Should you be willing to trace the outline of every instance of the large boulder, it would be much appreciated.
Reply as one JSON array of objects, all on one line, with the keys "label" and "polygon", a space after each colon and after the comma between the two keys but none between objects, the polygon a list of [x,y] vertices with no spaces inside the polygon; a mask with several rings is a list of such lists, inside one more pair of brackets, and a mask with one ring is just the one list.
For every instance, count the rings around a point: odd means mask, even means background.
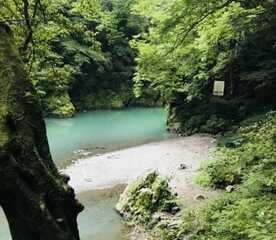
[{"label": "large boulder", "polygon": [[152,171],[143,176],[139,177],[137,180],[130,184],[128,186],[120,197],[119,201],[116,207],[117,210],[127,221],[135,223],[141,223],[147,225],[155,221],[155,217],[157,213],[165,213],[172,214],[176,213],[176,209],[179,210],[176,201],[176,197],[172,194],[170,189],[168,183],[167,179],[160,176],[156,171]]}]

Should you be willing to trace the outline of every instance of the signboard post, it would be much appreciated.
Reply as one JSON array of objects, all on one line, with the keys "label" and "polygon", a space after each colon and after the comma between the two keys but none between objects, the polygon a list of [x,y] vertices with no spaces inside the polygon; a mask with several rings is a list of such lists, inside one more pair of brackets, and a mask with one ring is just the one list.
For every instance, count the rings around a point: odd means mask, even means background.
[{"label": "signboard post", "polygon": [[214,82],[213,95],[216,96],[224,96],[225,82],[223,81],[216,81]]}]

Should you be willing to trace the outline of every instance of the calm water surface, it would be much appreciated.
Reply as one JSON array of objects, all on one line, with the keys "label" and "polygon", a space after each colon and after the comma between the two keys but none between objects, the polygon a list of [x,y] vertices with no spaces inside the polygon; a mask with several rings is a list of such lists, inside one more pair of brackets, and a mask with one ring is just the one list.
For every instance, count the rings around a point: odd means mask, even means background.
[{"label": "calm water surface", "polygon": [[[150,142],[163,140],[172,137],[166,131],[166,114],[164,110],[159,108],[130,108],[130,109],[114,111],[100,111],[88,113],[81,113],[70,119],[46,119],[48,137],[51,151],[54,159],[58,167],[62,168],[70,164],[74,159],[97,153],[119,149],[133,146]],[[99,191],[92,191],[80,194],[78,197],[85,206],[85,211],[79,217],[78,221],[82,240],[122,240],[126,238],[127,231],[121,219],[113,209],[118,199],[118,194],[123,190],[119,189]],[[0,210],[0,240],[10,240],[10,238],[7,224],[1,209]]]},{"label": "calm water surface", "polygon": [[[50,147],[54,159],[59,167],[64,167],[71,163],[72,159],[81,157],[79,155],[94,154],[105,151],[109,151],[155,141],[159,141],[170,137],[171,136],[166,130],[166,114],[164,110],[160,108],[130,108],[130,109],[114,111],[100,111],[88,113],[80,113],[69,119],[47,119],[47,130]],[[79,154],[78,150],[82,150]]]}]

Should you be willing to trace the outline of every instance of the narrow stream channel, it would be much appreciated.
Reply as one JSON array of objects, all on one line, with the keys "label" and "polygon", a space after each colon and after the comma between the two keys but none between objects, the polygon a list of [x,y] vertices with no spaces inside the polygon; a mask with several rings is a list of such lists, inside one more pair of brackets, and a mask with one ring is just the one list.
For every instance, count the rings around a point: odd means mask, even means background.
[{"label": "narrow stream channel", "polygon": [[[128,109],[115,111],[101,111],[77,114],[74,118],[66,119],[46,119],[48,137],[51,150],[54,160],[59,168],[63,168],[69,165],[76,159],[90,155],[116,150],[146,143],[167,139],[172,136],[166,131],[166,114],[164,110],[160,108],[132,108]],[[90,191],[77,196],[85,206],[85,211],[80,215],[78,220],[81,237],[82,240],[125,240],[127,235],[127,230],[121,219],[114,210],[115,205],[122,188],[97,191]],[[7,223],[1,209],[0,210],[0,240],[10,240],[9,232]]]}]

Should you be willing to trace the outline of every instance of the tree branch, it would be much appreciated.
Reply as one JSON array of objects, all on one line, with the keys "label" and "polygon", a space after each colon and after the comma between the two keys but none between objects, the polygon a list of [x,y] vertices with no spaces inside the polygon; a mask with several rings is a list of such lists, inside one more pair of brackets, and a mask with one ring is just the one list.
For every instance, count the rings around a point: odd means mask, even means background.
[{"label": "tree branch", "polygon": [[201,23],[208,17],[218,11],[229,5],[236,0],[227,0],[225,3],[207,12],[196,21],[191,24],[188,28],[189,29],[184,29],[184,30],[177,34],[177,38],[172,48],[166,55],[168,55],[171,53],[181,45],[182,45],[187,38],[190,33]]},{"label": "tree branch", "polygon": [[22,0],[23,2],[23,14],[25,22],[27,29],[27,35],[24,42],[22,47],[21,49],[23,53],[26,53],[27,50],[29,45],[33,40],[33,32],[31,20],[29,12],[29,4],[28,0]]}]

